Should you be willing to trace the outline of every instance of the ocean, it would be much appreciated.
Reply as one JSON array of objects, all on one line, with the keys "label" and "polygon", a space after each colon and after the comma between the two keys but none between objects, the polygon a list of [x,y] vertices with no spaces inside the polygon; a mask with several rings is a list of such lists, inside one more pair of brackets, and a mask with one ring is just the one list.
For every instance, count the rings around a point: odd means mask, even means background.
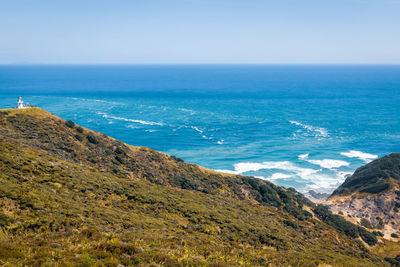
[{"label": "ocean", "polygon": [[10,66],[2,65],[0,69],[0,109],[16,106],[17,97],[21,95],[25,101],[83,126],[103,133],[132,145],[149,147],[181,158],[188,162],[229,173],[255,176],[285,187],[293,187],[302,192],[312,190],[323,193],[330,193],[359,167],[376,158],[395,152],[400,152],[400,66],[380,65],[170,65],[30,65]]}]

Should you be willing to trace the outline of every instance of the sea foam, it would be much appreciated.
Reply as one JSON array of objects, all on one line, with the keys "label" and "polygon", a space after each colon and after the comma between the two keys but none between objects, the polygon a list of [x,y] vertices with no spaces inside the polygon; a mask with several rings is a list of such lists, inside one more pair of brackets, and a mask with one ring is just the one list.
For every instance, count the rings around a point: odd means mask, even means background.
[{"label": "sea foam", "polygon": [[289,161],[278,161],[274,162],[270,161],[260,163],[254,162],[242,162],[234,165],[234,170],[216,170],[221,172],[233,174],[245,174],[252,171],[255,172],[261,170],[279,170],[268,177],[260,176],[254,176],[266,180],[275,182],[276,180],[289,179],[301,180],[305,181],[306,185],[301,191],[306,192],[311,189],[316,190],[319,192],[324,192],[329,193],[340,185],[352,172],[337,171],[337,166],[347,166],[347,162],[338,162],[325,160],[317,161],[317,162],[326,167],[333,173],[330,175],[323,173],[321,169],[316,169],[301,167]]},{"label": "sea foam", "polygon": [[332,170],[335,169],[345,166],[349,166],[350,164],[350,163],[345,161],[339,160],[328,159],[324,159],[322,160],[305,160],[308,162],[315,165],[319,165],[320,167]]},{"label": "sea foam", "polygon": [[301,177],[306,177],[319,171],[314,169],[308,168],[303,168],[296,165],[289,161],[268,161],[263,163],[249,162],[243,162],[234,164],[234,170],[217,170],[217,171],[234,174],[241,174],[246,173],[251,171],[268,170],[274,169],[288,171],[296,174]]},{"label": "sea foam", "polygon": [[351,150],[347,152],[341,152],[340,154],[347,157],[352,158],[357,158],[364,161],[364,162],[368,163],[377,158],[378,158],[378,155],[377,155],[366,153],[359,151],[353,150]]},{"label": "sea foam", "polygon": [[310,132],[312,132],[315,136],[320,137],[328,137],[329,135],[328,131],[324,128],[320,127],[316,127],[311,125],[303,124],[303,123],[291,120],[289,120],[290,123],[301,127],[309,131]]},{"label": "sea foam", "polygon": [[115,116],[109,115],[105,113],[101,112],[97,112],[97,114],[102,115],[103,118],[106,118],[111,119],[120,120],[128,122],[133,122],[145,125],[153,125],[164,126],[165,124],[157,122],[145,121],[143,120],[131,119]]}]

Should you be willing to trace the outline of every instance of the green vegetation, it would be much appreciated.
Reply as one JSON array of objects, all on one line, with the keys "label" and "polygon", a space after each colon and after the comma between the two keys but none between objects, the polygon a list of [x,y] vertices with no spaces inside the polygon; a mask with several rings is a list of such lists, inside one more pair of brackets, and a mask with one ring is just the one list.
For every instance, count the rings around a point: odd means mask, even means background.
[{"label": "green vegetation", "polygon": [[[76,129],[67,127],[64,121],[38,108],[15,110],[8,113],[0,113],[0,200],[0,265],[11,266],[116,266],[120,264],[127,266],[300,266],[313,266],[326,263],[333,265],[360,266],[384,265],[383,261],[370,252],[360,243],[345,235],[346,230],[337,230],[337,223],[325,223],[313,217],[309,211],[318,209],[309,200],[293,189],[285,189],[255,178],[221,174],[192,164],[188,164],[170,156],[147,148],[133,147],[98,133],[85,129],[86,142],[76,139]],[[362,239],[369,241],[362,229],[358,226],[357,230]],[[332,216],[325,212],[325,218]],[[95,142],[90,141],[92,135]]]},{"label": "green vegetation", "polygon": [[370,222],[371,221],[366,220],[368,219],[362,218],[360,222],[361,225],[366,228],[372,229],[374,228]]},{"label": "green vegetation", "polygon": [[398,266],[396,267],[400,266],[400,254],[395,257],[394,258],[386,257],[385,260],[391,264],[393,266]]},{"label": "green vegetation", "polygon": [[78,133],[83,133],[84,131],[85,130],[81,127],[79,127],[76,129]]},{"label": "green vegetation", "polygon": [[75,138],[80,141],[83,141],[83,137],[80,135],[77,134],[73,136],[75,137]]},{"label": "green vegetation", "polygon": [[65,123],[66,126],[70,128],[74,128],[75,127],[75,123],[73,121],[69,120],[68,119]]},{"label": "green vegetation", "polygon": [[91,143],[96,144],[98,144],[98,140],[97,140],[96,136],[92,135],[94,134],[89,133],[87,136],[87,140]]},{"label": "green vegetation", "polygon": [[398,185],[400,182],[400,153],[394,153],[389,155],[373,161],[362,167],[358,168],[352,176],[346,179],[346,180],[339,188],[334,191],[332,195],[346,194],[355,192],[375,194],[388,190],[391,186],[391,182],[387,179],[392,178]]},{"label": "green vegetation", "polygon": [[392,232],[391,237],[396,238],[400,237],[397,235],[399,234],[394,233],[393,234]]},{"label": "green vegetation", "polygon": [[313,210],[317,217],[326,223],[330,225],[339,231],[352,238],[356,238],[361,237],[361,239],[369,245],[375,245],[378,241],[375,235],[364,228],[353,224],[345,219],[338,215],[333,214],[329,209],[329,207],[320,204],[316,206]]},{"label": "green vegetation", "polygon": [[378,231],[373,231],[372,233],[377,236],[383,237],[384,235],[382,232]]}]

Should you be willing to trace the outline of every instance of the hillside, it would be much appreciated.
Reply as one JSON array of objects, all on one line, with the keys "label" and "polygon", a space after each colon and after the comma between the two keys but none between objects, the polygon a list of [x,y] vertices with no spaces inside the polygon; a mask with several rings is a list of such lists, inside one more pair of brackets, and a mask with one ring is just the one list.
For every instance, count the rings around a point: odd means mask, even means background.
[{"label": "hillside", "polygon": [[146,148],[130,146],[112,138],[65,121],[39,108],[29,108],[21,110],[7,109],[0,112],[0,264],[12,266],[19,265],[116,266],[120,264],[127,266],[139,265],[170,266],[223,266],[305,265],[314,266],[326,263],[335,265],[368,266],[384,265],[386,263],[365,248],[374,244],[378,240],[368,230],[345,221],[322,206],[316,206],[293,189],[285,189],[255,178],[218,173],[196,165],[184,163],[181,159]]},{"label": "hillside", "polygon": [[332,193],[333,196],[338,195],[345,195],[351,193],[361,193],[378,194],[390,190],[394,186],[398,186],[400,183],[400,153],[394,153],[373,161],[357,169],[352,176],[348,177],[343,184]]},{"label": "hillside", "polygon": [[400,153],[394,153],[373,161],[364,166],[357,169],[353,175],[347,178],[345,182],[324,202],[329,205],[334,212],[341,214],[354,223],[359,223],[382,235],[386,240],[399,241],[400,231]]}]

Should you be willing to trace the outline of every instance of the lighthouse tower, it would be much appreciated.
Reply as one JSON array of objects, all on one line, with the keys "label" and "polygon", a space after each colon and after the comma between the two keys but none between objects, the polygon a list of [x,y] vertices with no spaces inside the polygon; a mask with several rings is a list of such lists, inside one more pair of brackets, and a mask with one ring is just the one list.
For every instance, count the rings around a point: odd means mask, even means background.
[{"label": "lighthouse tower", "polygon": [[18,109],[20,109],[24,108],[24,101],[23,103],[22,98],[20,95],[18,98],[18,103],[17,101],[18,105]]}]

